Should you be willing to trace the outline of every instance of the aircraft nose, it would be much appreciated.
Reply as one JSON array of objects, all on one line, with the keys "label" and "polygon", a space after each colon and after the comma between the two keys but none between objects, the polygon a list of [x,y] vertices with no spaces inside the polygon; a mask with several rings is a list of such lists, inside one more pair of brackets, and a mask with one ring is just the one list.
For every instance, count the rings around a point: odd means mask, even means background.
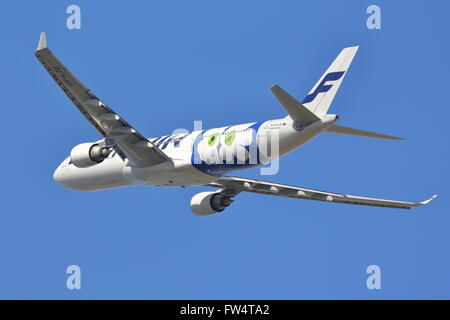
[{"label": "aircraft nose", "polygon": [[59,166],[54,172],[53,174],[53,178],[56,183],[60,184],[61,180],[61,171]]},{"label": "aircraft nose", "polygon": [[60,165],[54,172],[53,174],[53,178],[55,182],[59,185],[63,187],[66,187],[67,183],[67,174],[63,171],[65,171],[65,167],[64,165]]}]

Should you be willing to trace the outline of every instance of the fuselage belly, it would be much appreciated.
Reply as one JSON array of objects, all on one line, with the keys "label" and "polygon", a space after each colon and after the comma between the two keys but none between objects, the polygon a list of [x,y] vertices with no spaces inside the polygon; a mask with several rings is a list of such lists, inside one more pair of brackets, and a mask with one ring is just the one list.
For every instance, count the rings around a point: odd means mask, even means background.
[{"label": "fuselage belly", "polygon": [[117,153],[112,152],[109,157],[102,162],[89,167],[81,168],[77,167],[71,162],[69,157],[63,161],[54,173],[55,180],[65,187],[78,190],[89,191],[108,189],[133,185],[145,185],[171,187],[183,187],[208,184],[214,181],[219,177],[232,171],[240,170],[265,164],[287,153],[308,141],[320,132],[322,128],[316,129],[307,128],[299,131],[293,129],[291,118],[285,118],[268,121],[242,124],[182,134],[171,135],[148,139],[152,143],[168,156],[172,160],[147,167],[138,168],[128,165],[127,160],[122,160]]}]

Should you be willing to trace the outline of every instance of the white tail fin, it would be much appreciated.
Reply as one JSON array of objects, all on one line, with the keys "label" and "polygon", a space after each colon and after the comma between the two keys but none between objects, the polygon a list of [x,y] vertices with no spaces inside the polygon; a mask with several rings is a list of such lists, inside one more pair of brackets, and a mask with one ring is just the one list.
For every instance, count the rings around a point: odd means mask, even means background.
[{"label": "white tail fin", "polygon": [[302,102],[303,105],[319,117],[323,117],[327,112],[336,93],[343,80],[348,69],[359,47],[355,46],[343,49],[308,94]]},{"label": "white tail fin", "polygon": [[271,88],[272,92],[283,107],[289,115],[290,119],[291,117],[294,122],[301,124],[300,123],[308,124],[320,120],[316,115],[304,106],[291,96],[279,86],[277,84]]}]

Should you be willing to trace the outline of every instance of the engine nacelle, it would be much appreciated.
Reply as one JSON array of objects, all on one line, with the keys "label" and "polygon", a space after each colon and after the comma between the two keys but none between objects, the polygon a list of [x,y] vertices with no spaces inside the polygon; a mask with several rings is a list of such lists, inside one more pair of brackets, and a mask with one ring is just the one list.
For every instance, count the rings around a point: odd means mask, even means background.
[{"label": "engine nacelle", "polygon": [[83,143],[76,146],[71,150],[70,155],[71,162],[77,167],[83,168],[88,167],[95,164],[101,163],[105,159],[106,159],[111,151],[110,149],[97,143]]},{"label": "engine nacelle", "polygon": [[190,202],[191,210],[198,216],[206,216],[214,214],[222,211],[234,201],[228,197],[223,195],[216,191],[213,192],[205,192],[199,193],[193,196]]}]

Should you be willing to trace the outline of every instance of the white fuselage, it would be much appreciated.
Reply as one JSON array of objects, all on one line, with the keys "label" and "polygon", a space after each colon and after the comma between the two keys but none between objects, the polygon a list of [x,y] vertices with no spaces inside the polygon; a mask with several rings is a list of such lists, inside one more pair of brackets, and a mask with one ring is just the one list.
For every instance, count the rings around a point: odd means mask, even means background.
[{"label": "white fuselage", "polygon": [[172,160],[147,167],[132,167],[115,152],[111,153],[108,158],[100,163],[81,168],[74,165],[69,157],[64,160],[55,171],[54,178],[60,185],[72,189],[90,191],[114,188],[132,185],[145,185],[171,187],[183,187],[208,184],[216,180],[220,176],[226,173],[263,164],[280,157],[298,147],[314,137],[335,122],[337,118],[333,115],[328,115],[325,119],[315,122],[300,130],[294,130],[292,121],[289,117],[261,122],[242,124],[188,133],[148,139]]}]

